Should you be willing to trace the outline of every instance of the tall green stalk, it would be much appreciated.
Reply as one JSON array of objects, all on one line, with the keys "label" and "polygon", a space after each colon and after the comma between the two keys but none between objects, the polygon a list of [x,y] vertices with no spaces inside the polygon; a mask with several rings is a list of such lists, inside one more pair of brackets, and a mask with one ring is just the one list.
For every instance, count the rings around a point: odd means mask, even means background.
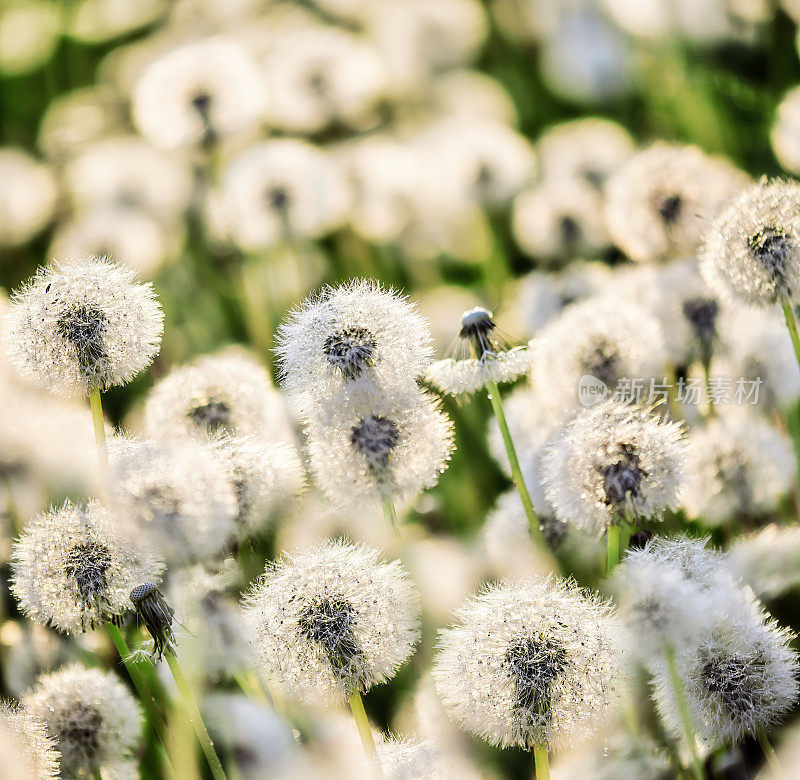
[{"label": "tall green stalk", "polygon": [[401,534],[399,522],[395,506],[391,498],[387,497],[383,499],[382,505],[385,518],[394,537],[398,539],[401,539]]},{"label": "tall green stalk", "polygon": [[681,720],[691,756],[690,769],[695,780],[705,780],[705,773],[697,749],[693,719],[687,702],[685,689],[678,670],[675,652],[672,647],[667,646],[663,649],[667,664],[670,680],[679,710]]},{"label": "tall green stalk", "polygon": [[105,425],[100,392],[98,388],[92,388],[89,393],[89,398],[92,417],[94,434],[95,440],[101,460],[105,461],[106,455],[106,446]]},{"label": "tall green stalk", "polygon": [[370,756],[375,754],[375,746],[369,722],[360,693],[357,691],[352,691],[348,697],[349,705],[355,721],[365,754]]},{"label": "tall green stalk", "polygon": [[791,339],[798,365],[800,367],[800,335],[793,309],[790,303],[786,298],[782,298],[781,303],[786,323]]},{"label": "tall green stalk", "polygon": [[534,745],[534,754],[535,774],[536,780],[549,780],[550,776],[549,767],[549,759],[547,745],[539,742]]},{"label": "tall green stalk", "polygon": [[607,530],[607,553],[606,572],[609,576],[619,563],[620,557],[620,551],[621,529],[619,524],[610,524]]}]

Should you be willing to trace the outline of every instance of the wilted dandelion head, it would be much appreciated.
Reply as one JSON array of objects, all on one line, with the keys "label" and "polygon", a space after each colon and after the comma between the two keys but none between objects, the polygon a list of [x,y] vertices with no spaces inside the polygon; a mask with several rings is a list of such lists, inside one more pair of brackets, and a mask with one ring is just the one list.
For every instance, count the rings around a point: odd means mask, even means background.
[{"label": "wilted dandelion head", "polygon": [[611,605],[592,595],[582,591],[569,582],[548,579],[507,582],[489,588],[456,611],[457,625],[442,632],[433,674],[436,688],[449,715],[459,726],[497,746],[531,748],[539,742],[552,747],[588,733],[612,707],[622,664],[616,643],[619,626]]},{"label": "wilted dandelion head", "polygon": [[691,430],[688,440],[688,477],[685,495],[686,509],[692,517],[702,518],[707,525],[719,525],[737,521],[741,517],[757,517],[777,511],[780,501],[793,488],[796,470],[796,464],[792,445],[789,438],[767,422],[753,414],[736,411],[711,420],[704,427]]},{"label": "wilted dandelion head", "polygon": [[151,285],[136,283],[134,272],[101,259],[66,260],[40,269],[34,277],[13,296],[6,322],[6,339],[9,358],[21,375],[49,391],[78,394],[126,383],[150,364],[160,348],[163,315]]},{"label": "wilted dandelion head", "polygon": [[269,440],[292,442],[293,438],[284,403],[263,367],[245,353],[232,350],[226,350],[219,353],[202,357],[187,366],[176,368],[153,387],[145,405],[145,429],[149,437],[170,440],[176,438],[198,437],[202,439],[223,434],[233,436],[266,435]]},{"label": "wilted dandelion head", "polygon": [[147,540],[124,533],[121,526],[108,510],[95,499],[84,504],[65,503],[60,507],[41,514],[28,522],[14,546],[12,558],[12,591],[19,602],[21,610],[33,619],[68,633],[83,631],[107,620],[116,620],[129,610],[128,593],[133,586],[146,579],[160,580],[164,565]]},{"label": "wilted dandelion head", "polygon": [[685,458],[681,427],[676,423],[660,421],[648,410],[608,401],[583,412],[564,427],[548,446],[543,462],[543,480],[547,497],[554,507],[558,518],[586,529],[600,531],[627,515],[631,519],[657,519],[664,510],[676,506],[684,482]]},{"label": "wilted dandelion head", "polygon": [[399,562],[381,563],[378,551],[339,542],[302,549],[269,566],[262,580],[244,599],[244,609],[252,650],[265,677],[290,697],[310,704],[343,701],[350,692],[364,692],[390,678],[411,654],[419,637],[418,618],[418,596]]},{"label": "wilted dandelion head", "polygon": [[608,181],[606,187],[606,217],[610,233],[616,244],[634,260],[660,262],[690,255],[696,251],[707,219],[712,217],[723,202],[734,195],[746,182],[745,175],[723,160],[709,156],[696,147],[659,143],[632,156]]},{"label": "wilted dandelion head", "polygon": [[198,146],[209,147],[256,124],[263,109],[264,89],[262,78],[255,63],[251,60],[244,48],[235,42],[221,37],[212,37],[191,42],[170,50],[151,62],[141,75],[135,86],[133,97],[133,114],[135,122],[142,134],[156,146],[168,150]]},{"label": "wilted dandelion head", "polygon": [[525,346],[511,349],[497,333],[497,327],[492,312],[482,307],[475,307],[463,313],[459,334],[460,346],[458,359],[448,358],[434,362],[425,370],[424,380],[441,391],[451,395],[473,392],[493,381],[497,383],[512,381],[527,372],[530,367],[530,356]]},{"label": "wilted dandelion head", "polygon": [[566,407],[578,405],[579,384],[582,377],[589,376],[601,381],[613,393],[623,379],[639,379],[643,381],[660,376],[663,369],[664,341],[659,325],[651,313],[636,304],[605,297],[572,305],[540,331],[531,343],[532,359],[531,381],[543,395]]},{"label": "wilted dandelion head", "polygon": [[233,489],[224,467],[209,446],[187,442],[169,445],[144,441],[111,446],[111,461],[108,478],[109,505],[119,519],[129,524],[134,531],[147,537],[169,564],[181,565],[219,555],[233,536],[236,502]]},{"label": "wilted dandelion head", "polygon": [[[677,654],[678,671],[685,687],[687,701],[699,736],[713,744],[734,744],[762,729],[767,730],[785,718],[798,697],[798,661],[796,652],[789,646],[793,635],[779,626],[762,612],[759,606],[752,604],[750,610],[722,618]],[[683,727],[671,687],[662,670],[656,677],[656,699],[660,713],[670,728],[676,733]]]},{"label": "wilted dandelion head", "polygon": [[[60,755],[43,719],[30,714],[23,707],[0,700],[0,728],[4,737],[3,746],[11,748],[18,762],[13,769],[6,764],[5,771],[22,773],[12,775],[20,780],[47,780],[60,777],[59,768]],[[3,752],[3,762],[10,761],[12,757]]]},{"label": "wilted dandelion head", "polygon": [[447,466],[454,446],[453,424],[430,396],[415,389],[391,396],[374,395],[366,402],[353,406],[342,405],[331,408],[327,416],[312,420],[307,427],[309,459],[316,482],[330,500],[340,505],[350,504],[361,499],[379,500],[413,495],[434,485]]},{"label": "wilted dandelion head", "polygon": [[354,280],[338,287],[327,287],[293,311],[279,329],[277,351],[281,364],[281,380],[288,392],[302,403],[313,404],[314,399],[323,400],[364,380],[371,384],[380,383],[392,387],[399,383],[405,386],[424,371],[432,358],[431,336],[427,323],[417,312],[415,306],[406,297],[371,280]]},{"label": "wilted dandelion head", "polygon": [[239,536],[245,538],[264,530],[279,511],[287,506],[302,490],[304,483],[304,473],[296,449],[282,442],[269,443],[255,436],[224,438],[217,439],[216,450],[226,470],[234,491],[237,506],[236,521]]},{"label": "wilted dandelion head", "polygon": [[54,673],[41,676],[35,687],[23,699],[29,713],[44,720],[61,754],[62,772],[66,775],[91,776],[99,773],[104,766],[117,763],[132,753],[140,737],[141,713],[133,696],[115,675],[96,669],[73,665]]},{"label": "wilted dandelion head", "polygon": [[131,589],[130,600],[133,605],[138,620],[142,622],[153,640],[153,655],[154,659],[160,659],[165,651],[173,651],[174,634],[172,629],[174,616],[174,611],[166,601],[155,582],[145,582]]},{"label": "wilted dandelion head", "polygon": [[723,209],[706,232],[702,252],[702,270],[710,285],[729,297],[754,305],[769,306],[783,299],[796,303],[800,300],[800,188],[796,182],[764,179],[744,190]]},{"label": "wilted dandelion head", "polygon": [[215,745],[220,752],[223,763],[227,759],[236,768],[237,776],[245,780],[259,780],[287,769],[294,750],[294,739],[290,727],[271,709],[242,695],[215,693],[205,697],[203,703],[203,715]]}]

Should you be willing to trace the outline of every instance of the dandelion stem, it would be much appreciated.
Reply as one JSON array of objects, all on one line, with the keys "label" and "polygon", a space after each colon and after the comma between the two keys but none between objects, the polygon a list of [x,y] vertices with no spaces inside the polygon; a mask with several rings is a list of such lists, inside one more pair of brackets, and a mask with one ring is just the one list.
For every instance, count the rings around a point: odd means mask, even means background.
[{"label": "dandelion stem", "polygon": [[549,759],[547,746],[543,743],[534,743],[534,754],[535,774],[536,780],[549,780],[550,776],[549,767]]},{"label": "dandelion stem", "polygon": [[717,410],[713,399],[710,368],[711,364],[710,359],[704,359],[702,363],[703,368],[707,407],[707,417],[715,417]]},{"label": "dandelion stem", "polygon": [[95,441],[101,458],[105,459],[105,449],[106,445],[105,426],[100,392],[98,388],[92,388],[89,393],[89,398],[92,416]]},{"label": "dandelion stem", "polygon": [[181,697],[183,704],[212,774],[215,780],[226,780],[226,776],[204,723],[190,686],[184,675],[177,658],[172,652],[168,651],[164,654]]},{"label": "dandelion stem", "polygon": [[781,303],[785,319],[790,335],[798,364],[800,367],[800,334],[798,331],[797,322],[791,305],[786,298],[782,298]]},{"label": "dandelion stem", "polygon": [[613,522],[607,529],[607,560],[606,573],[610,575],[619,563],[620,557],[620,548],[621,526]]},{"label": "dandelion stem", "polygon": [[511,470],[513,481],[521,500],[529,525],[531,536],[539,548],[549,554],[540,526],[539,520],[534,508],[530,494],[525,483],[511,435],[509,430],[499,389],[494,379],[488,379],[487,384],[489,399],[501,433]]},{"label": "dandelion stem", "polygon": [[399,539],[401,538],[401,533],[396,509],[391,498],[384,498],[382,504],[384,514],[393,536]]},{"label": "dandelion stem", "polygon": [[679,673],[674,649],[669,646],[665,646],[664,653],[668,668],[670,679],[676,699],[685,735],[691,755],[691,771],[695,780],[705,780],[705,774],[697,750],[693,719],[687,701],[683,683]]},{"label": "dandelion stem", "polygon": [[356,724],[365,754],[372,755],[375,753],[375,747],[370,726],[360,693],[357,691],[352,691],[348,697],[349,705]]},{"label": "dandelion stem", "polygon": [[770,742],[766,732],[760,727],[756,732],[756,737],[769,766],[776,777],[785,777],[785,774],[774,749]]}]

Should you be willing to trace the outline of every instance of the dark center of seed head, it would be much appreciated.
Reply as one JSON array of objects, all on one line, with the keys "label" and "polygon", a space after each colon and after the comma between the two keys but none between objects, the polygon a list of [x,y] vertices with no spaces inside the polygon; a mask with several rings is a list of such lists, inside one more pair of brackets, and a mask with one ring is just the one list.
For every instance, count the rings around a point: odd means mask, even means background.
[{"label": "dark center of seed head", "polygon": [[658,205],[658,211],[664,223],[668,225],[674,224],[680,216],[683,205],[683,201],[681,196],[676,194],[671,196],[666,197],[661,200]]},{"label": "dark center of seed head", "polygon": [[575,244],[578,240],[580,236],[580,228],[578,223],[575,218],[569,215],[565,215],[560,218],[558,225],[560,235],[562,243],[569,247]]},{"label": "dark center of seed head", "polygon": [[736,655],[709,659],[702,667],[700,677],[708,691],[719,696],[729,714],[746,715],[755,705],[752,680],[763,674],[764,659],[758,656],[749,661]]},{"label": "dark center of seed head", "polygon": [[229,431],[231,414],[230,406],[226,402],[217,400],[210,400],[205,403],[199,404],[190,409],[188,415],[195,424],[200,428],[204,428],[209,433],[217,433],[223,431]]},{"label": "dark center of seed head", "polygon": [[361,652],[353,628],[355,612],[351,604],[340,596],[322,596],[307,603],[301,611],[298,618],[298,625],[301,636],[313,643],[319,645],[335,670],[341,672],[351,665]]},{"label": "dark center of seed head", "polygon": [[616,508],[622,506],[628,497],[635,498],[639,496],[642,478],[647,475],[639,465],[639,458],[629,445],[620,445],[620,454],[619,458],[603,469],[604,489],[607,503]]},{"label": "dark center of seed head", "polygon": [[400,430],[395,422],[382,416],[368,415],[353,426],[351,433],[351,442],[365,459],[370,472],[379,475],[386,470],[393,450],[398,444],[400,440]]},{"label": "dark center of seed head", "polygon": [[349,380],[353,380],[357,378],[368,368],[374,364],[375,353],[377,342],[374,336],[364,328],[344,328],[329,335],[323,345],[323,352],[331,365],[340,370],[344,377]]},{"label": "dark center of seed head", "polygon": [[602,340],[592,346],[583,364],[584,373],[592,376],[600,380],[608,387],[614,389],[619,379],[619,355],[614,346]]},{"label": "dark center of seed head", "polygon": [[682,307],[683,313],[690,324],[698,340],[705,346],[710,345],[716,336],[716,323],[719,310],[718,302],[714,299],[699,297],[685,300]]},{"label": "dark center of seed head", "polygon": [[269,188],[265,194],[265,198],[267,205],[270,210],[282,213],[286,212],[288,208],[290,198],[287,189],[281,185],[277,185]]},{"label": "dark center of seed head", "polygon": [[75,700],[66,715],[60,729],[53,735],[66,750],[75,757],[77,764],[92,764],[96,759],[100,747],[99,740],[103,719],[99,711],[87,703]]},{"label": "dark center of seed head", "polygon": [[91,375],[97,373],[100,368],[107,360],[107,355],[104,342],[104,337],[108,323],[106,315],[97,308],[83,305],[70,309],[62,313],[56,324],[56,330],[59,336],[73,346],[80,367],[83,372]]},{"label": "dark center of seed head", "polygon": [[791,240],[780,230],[773,228],[765,228],[748,240],[748,244],[753,257],[760,262],[773,285],[784,295],[790,295],[791,291],[786,284],[787,267],[793,248]]},{"label": "dark center of seed head", "polygon": [[66,557],[65,570],[66,575],[75,581],[81,598],[88,606],[96,606],[101,599],[107,587],[107,573],[111,563],[111,556],[107,547],[97,542],[91,541],[72,546]]}]

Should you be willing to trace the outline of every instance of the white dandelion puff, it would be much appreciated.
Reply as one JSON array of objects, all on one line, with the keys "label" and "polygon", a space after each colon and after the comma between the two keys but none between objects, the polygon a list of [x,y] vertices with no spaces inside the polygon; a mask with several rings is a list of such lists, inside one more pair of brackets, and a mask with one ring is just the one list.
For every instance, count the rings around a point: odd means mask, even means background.
[{"label": "white dandelion puff", "polygon": [[766,599],[774,598],[797,588],[800,583],[800,528],[794,525],[786,526],[771,524],[759,531],[738,537],[728,550],[727,555],[731,571],[756,593],[759,598]]},{"label": "white dandelion puff", "polygon": [[[28,713],[23,707],[0,700],[0,728],[4,737],[3,748],[7,743],[20,764],[13,769],[20,775],[12,774],[8,776],[18,777],[22,780],[48,780],[60,777],[59,771],[60,755],[55,745],[55,741],[49,734],[44,720]],[[12,756],[2,751],[4,761],[10,761]]]},{"label": "white dandelion puff", "polygon": [[426,321],[406,297],[391,289],[387,290],[371,280],[354,280],[338,287],[327,287],[292,311],[279,330],[277,351],[281,364],[281,382],[297,403],[312,404],[359,385],[362,379],[369,385],[379,384],[387,387],[406,386],[423,372],[432,359],[431,334]]},{"label": "white dandelion puff", "polygon": [[270,441],[290,444],[294,441],[284,402],[263,367],[245,353],[231,349],[199,358],[189,365],[176,368],[155,384],[146,401],[144,412],[145,430],[148,436],[167,440],[193,438],[203,439],[220,435],[265,437]]},{"label": "white dandelion puff", "polygon": [[744,190],[723,209],[706,232],[702,250],[702,271],[711,286],[730,298],[753,305],[768,306],[784,300],[795,303],[800,300],[800,184],[790,181],[764,180]]},{"label": "white dandelion puff", "polygon": [[370,776],[378,780],[428,780],[433,777],[439,780],[478,780],[479,775],[475,769],[453,749],[446,749],[432,740],[406,739],[396,737],[384,740],[376,744],[376,755]]},{"label": "white dandelion puff", "polygon": [[418,595],[399,562],[381,563],[378,551],[343,543],[330,543],[293,552],[268,568],[262,579],[243,599],[252,650],[265,678],[291,698],[311,704],[328,704],[345,701],[350,694],[366,692],[374,685],[387,681],[410,656],[419,638],[418,615]]},{"label": "white dandelion puff", "polygon": [[220,555],[233,538],[235,527],[236,499],[225,469],[210,447],[188,441],[171,445],[144,442],[110,443],[111,462],[108,477],[108,501],[112,512],[136,532],[145,536],[163,555],[169,565],[182,565]]},{"label": "white dandelion puff", "polygon": [[691,429],[688,439],[688,475],[684,503],[690,516],[703,519],[706,524],[717,526],[744,518],[757,518],[777,511],[782,498],[791,491],[795,481],[796,465],[793,447],[789,438],[767,422],[751,414],[736,411],[709,421],[704,427]]},{"label": "white dandelion puff", "polygon": [[33,619],[67,633],[80,632],[108,620],[117,620],[130,610],[128,594],[135,585],[146,580],[159,580],[165,565],[146,540],[132,537],[124,532],[109,510],[95,500],[82,504],[66,503],[29,521],[15,543],[12,556],[12,590],[23,612]]},{"label": "white dandelion puff", "polygon": [[621,658],[617,645],[618,621],[610,604],[568,582],[548,579],[501,583],[485,590],[456,611],[457,625],[442,632],[433,671],[436,688],[450,717],[462,728],[498,746],[530,749],[537,745],[555,747],[590,733],[613,709],[621,672]]},{"label": "white dandelion puff", "polygon": [[169,150],[213,145],[255,127],[263,113],[265,92],[262,75],[244,48],[232,40],[221,37],[212,37],[191,42],[169,50],[151,62],[142,73],[135,86],[133,97],[133,118],[139,130],[154,146]]},{"label": "white dandelion puff", "polygon": [[[796,652],[789,646],[794,635],[780,627],[754,604],[748,612],[721,618],[709,629],[677,653],[677,668],[685,689],[686,698],[698,735],[712,745],[733,744],[770,728],[786,718],[798,697],[798,660]],[[672,687],[662,673],[656,674],[656,700],[659,711],[667,724],[675,733],[681,733],[682,723]]]},{"label": "white dandelion puff", "polygon": [[422,490],[433,486],[447,467],[454,444],[453,426],[448,416],[441,411],[436,400],[416,389],[388,396],[374,394],[356,404],[331,406],[327,413],[311,420],[307,426],[309,462],[317,484],[331,501],[338,505],[347,505],[363,499],[383,500],[413,496]]},{"label": "white dandelion puff", "polygon": [[98,775],[103,767],[116,764],[131,754],[140,739],[141,713],[135,700],[126,687],[112,674],[96,669],[74,665],[41,677],[35,687],[24,698],[24,703],[30,714],[43,719],[61,754],[62,772],[66,775]]},{"label": "white dandelion puff", "polygon": [[542,465],[546,496],[552,504],[559,519],[582,528],[599,532],[620,521],[620,517],[629,515],[634,519],[659,519],[664,510],[676,507],[685,479],[685,451],[681,428],[677,423],[659,421],[648,410],[608,401],[582,413],[564,427],[548,446]]},{"label": "white dandelion puff", "polygon": [[50,391],[85,395],[92,391],[126,383],[150,365],[159,350],[164,317],[151,285],[136,283],[134,272],[100,259],[66,260],[40,269],[31,281],[17,291],[12,298],[5,324],[5,337],[10,361],[23,377]]},{"label": "white dandelion puff", "polygon": [[696,251],[707,223],[726,200],[734,195],[747,181],[745,175],[721,159],[709,156],[696,147],[659,143],[632,156],[606,183],[606,220],[614,242],[634,260],[660,262],[690,255]]},{"label": "white dandelion puff", "polygon": [[770,132],[770,143],[775,156],[782,167],[789,172],[796,174],[800,173],[800,87],[794,87],[786,93],[777,108],[775,119]]},{"label": "white dandelion puff", "polygon": [[58,192],[54,174],[50,168],[38,162],[21,149],[4,147],[0,151],[0,246],[12,246],[22,244],[45,227],[52,218],[56,203]]},{"label": "white dandelion puff", "polygon": [[424,380],[442,392],[452,395],[471,393],[492,383],[510,382],[527,373],[530,367],[530,356],[526,347],[507,348],[496,334],[496,325],[493,314],[483,307],[475,307],[462,314],[459,336],[463,351],[471,351],[474,357],[448,358],[434,362],[425,370]]}]

